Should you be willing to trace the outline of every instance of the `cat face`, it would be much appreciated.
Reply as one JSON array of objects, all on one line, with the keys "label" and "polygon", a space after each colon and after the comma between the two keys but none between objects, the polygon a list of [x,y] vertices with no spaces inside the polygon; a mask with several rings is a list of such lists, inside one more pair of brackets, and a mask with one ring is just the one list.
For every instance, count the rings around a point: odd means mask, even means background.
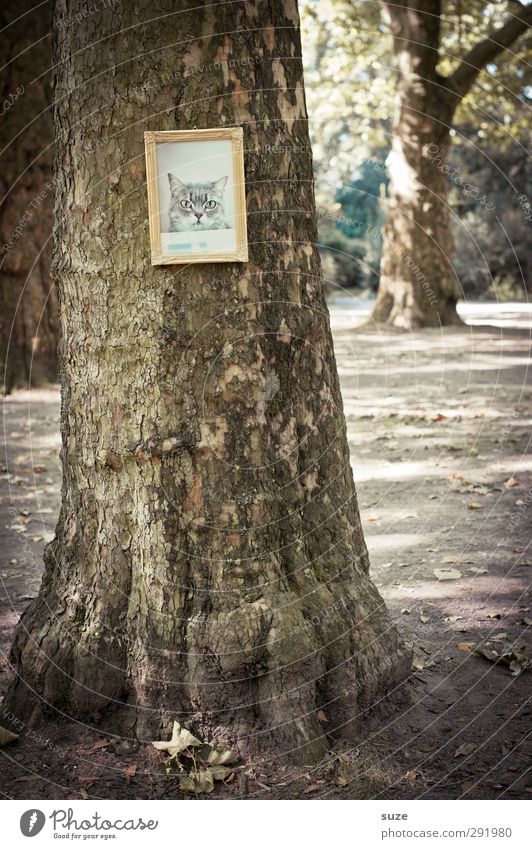
[{"label": "cat face", "polygon": [[224,195],[228,177],[225,176],[213,182],[201,183],[185,183],[169,172],[168,176],[170,185],[171,199],[169,211],[170,232],[193,231],[198,231],[230,228],[225,218]]}]

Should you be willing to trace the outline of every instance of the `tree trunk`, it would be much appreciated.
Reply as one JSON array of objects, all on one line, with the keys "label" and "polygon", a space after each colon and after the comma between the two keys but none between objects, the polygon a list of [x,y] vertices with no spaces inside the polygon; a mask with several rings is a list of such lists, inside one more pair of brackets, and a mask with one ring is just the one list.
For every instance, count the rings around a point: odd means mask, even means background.
[{"label": "tree trunk", "polygon": [[0,158],[0,362],[3,388],[6,393],[19,386],[35,386],[57,381],[57,353],[58,331],[57,300],[50,273],[53,192],[52,173],[52,150],[53,132],[51,110],[51,5],[46,3],[35,8],[35,4],[26,0],[8,1],[0,14],[2,55],[8,64],[1,85]]},{"label": "tree trunk", "polygon": [[379,289],[372,319],[406,329],[427,326],[440,326],[459,322],[456,306],[460,291],[452,263],[452,241],[448,201],[448,180],[446,162],[452,116],[456,102],[447,82],[436,71],[439,47],[440,0],[407,0],[397,5],[385,3],[393,33],[397,72],[397,88],[392,147],[388,160],[390,181],[383,240]]},{"label": "tree trunk", "polygon": [[[349,737],[358,733],[364,713],[408,675],[409,658],[368,575],[368,561],[357,506],[317,247],[311,158],[304,96],[297,8],[293,0],[197,6],[197,0],[176,7],[173,0],[132,0],[86,17],[80,27],[65,26],[66,1],[58,0],[56,57],[58,76],[56,121],[58,186],[55,263],[61,306],[63,387],[62,410],[63,502],[55,540],[45,548],[46,571],[38,598],[28,607],[17,630],[11,657],[18,674],[5,702],[15,714],[37,719],[40,705],[146,740],[161,736],[174,719],[204,735],[226,736],[248,752],[276,745],[278,753],[306,761],[323,753],[327,742],[315,711],[323,706],[335,733]],[[151,268],[143,146],[144,130],[236,125],[244,126],[250,263]],[[83,0],[68,3],[69,19],[83,10]]]}]

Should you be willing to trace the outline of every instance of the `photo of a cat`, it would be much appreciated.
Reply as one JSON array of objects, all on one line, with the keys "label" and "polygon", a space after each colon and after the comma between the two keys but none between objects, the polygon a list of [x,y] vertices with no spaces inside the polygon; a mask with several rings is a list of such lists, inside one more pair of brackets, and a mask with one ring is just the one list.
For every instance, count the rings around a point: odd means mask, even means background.
[{"label": "photo of a cat", "polygon": [[212,182],[194,183],[183,182],[173,174],[169,172],[168,177],[170,186],[171,200],[169,212],[169,232],[176,232],[206,230],[230,229],[225,212],[224,194],[228,178],[224,176]]},{"label": "photo of a cat", "polygon": [[159,131],[145,133],[148,199],[152,253],[152,264],[165,264],[187,262],[247,261],[247,249],[242,128],[224,128],[213,130],[175,131]]}]

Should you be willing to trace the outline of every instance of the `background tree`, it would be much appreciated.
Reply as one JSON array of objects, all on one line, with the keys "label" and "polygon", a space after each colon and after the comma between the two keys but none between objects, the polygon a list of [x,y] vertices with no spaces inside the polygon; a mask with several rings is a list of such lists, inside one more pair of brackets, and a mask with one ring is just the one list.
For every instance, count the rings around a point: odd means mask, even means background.
[{"label": "background tree", "polygon": [[457,323],[456,304],[460,296],[460,289],[452,263],[452,238],[448,197],[447,158],[454,115],[462,99],[471,89],[481,70],[514,42],[532,22],[532,7],[521,8],[517,14],[510,13],[507,21],[470,49],[450,75],[444,76],[439,69],[441,0],[407,0],[393,4],[383,0],[383,8],[392,30],[398,75],[392,146],[389,158],[390,182],[379,290],[372,319],[404,327],[434,326]]},{"label": "background tree", "polygon": [[[525,149],[528,142],[527,117],[532,81],[532,73],[526,58],[531,42],[530,34],[520,36],[502,61],[501,47],[482,73],[476,75],[468,92],[459,98],[449,136],[449,170],[489,195],[497,210],[492,213],[444,173],[448,163],[442,162],[442,171],[435,168],[446,196],[450,188],[451,228],[458,247],[452,257],[452,268],[466,297],[484,295],[522,297],[529,283],[518,268],[527,266],[528,244],[526,218],[516,199],[523,193],[530,195],[530,161]],[[342,0],[305,0],[303,23],[311,128],[317,171],[319,207],[334,215],[320,217],[322,241],[336,249],[339,236],[333,236],[334,216],[348,215],[340,186],[362,180],[360,195],[373,192],[371,167],[383,177],[382,161],[391,147],[393,103],[399,77],[390,36],[391,18],[379,19],[379,4],[363,4]],[[476,44],[481,44],[489,30],[502,27],[511,12],[524,11],[518,4],[477,2],[473,0],[467,4],[446,0],[440,19],[436,75],[449,78]],[[377,256],[382,246],[378,218],[372,221],[355,245],[353,266],[361,254]],[[389,263],[400,263],[403,275],[409,273],[408,264],[401,260],[400,239],[394,236],[395,249]],[[376,284],[371,262],[360,270],[367,286]],[[407,13],[405,4],[393,5],[398,27]],[[404,187],[411,185],[410,171],[404,171]],[[352,247],[344,242],[344,265]],[[432,289],[438,289],[438,276],[431,274]],[[494,216],[502,219],[504,231]],[[467,205],[467,220],[462,217]]]},{"label": "background tree", "polygon": [[4,66],[1,85],[0,108],[2,115],[0,123],[0,365],[4,390],[9,392],[15,387],[40,385],[57,380],[57,351],[58,331],[57,300],[50,276],[50,266],[53,193],[52,173],[51,60],[51,2],[36,5],[28,0],[6,0],[0,11],[0,43]]},{"label": "background tree", "polygon": [[[39,596],[30,604],[17,629],[11,658],[18,674],[6,698],[7,708],[31,721],[43,710],[55,709],[137,736],[161,735],[175,719],[210,737],[216,727],[249,751],[266,743],[305,761],[324,752],[326,742],[316,709],[325,705],[332,730],[353,737],[369,707],[408,675],[408,657],[370,578],[354,488],[317,248],[313,184],[301,61],[298,12],[294,0],[197,6],[197,0],[175,6],[174,0],[133,0],[84,16],[81,25],[70,25],[84,10],[84,2],[58,0],[56,23],[58,208],[55,265],[61,304],[63,387],[63,501],[56,536],[45,552],[46,570]],[[250,264],[151,267],[148,241],[143,130],[236,125],[244,125]]]}]

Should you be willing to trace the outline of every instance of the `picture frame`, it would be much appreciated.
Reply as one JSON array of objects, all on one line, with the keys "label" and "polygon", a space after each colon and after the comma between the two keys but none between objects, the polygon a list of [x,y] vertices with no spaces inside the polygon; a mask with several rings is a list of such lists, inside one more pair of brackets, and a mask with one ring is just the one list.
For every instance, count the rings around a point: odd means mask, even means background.
[{"label": "picture frame", "polygon": [[239,127],[161,131],[148,131],[144,133],[149,223],[152,265],[228,262],[248,262],[248,254],[243,141],[243,129]]}]

